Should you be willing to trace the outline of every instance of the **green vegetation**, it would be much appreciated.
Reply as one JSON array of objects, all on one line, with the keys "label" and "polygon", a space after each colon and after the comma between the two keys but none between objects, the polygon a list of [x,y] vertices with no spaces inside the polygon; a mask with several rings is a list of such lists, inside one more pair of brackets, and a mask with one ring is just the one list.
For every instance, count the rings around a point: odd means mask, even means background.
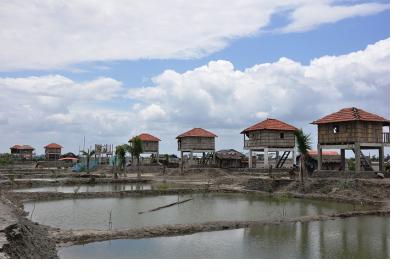
[{"label": "green vegetation", "polygon": [[141,176],[140,165],[140,156],[143,152],[143,147],[141,139],[137,136],[133,137],[130,145],[127,145],[127,151],[131,154],[132,158],[132,162],[134,157],[137,159],[137,166],[138,178],[142,177]]},{"label": "green vegetation", "polygon": [[13,162],[11,154],[10,154],[4,153],[6,154],[0,154],[0,165],[9,165],[13,163]]},{"label": "green vegetation", "polygon": [[115,162],[115,169],[117,165],[118,164],[123,171],[123,174],[125,178],[126,176],[126,154],[128,147],[128,145],[124,144],[122,145],[116,146],[116,150],[115,152],[118,162],[119,163]]},{"label": "green vegetation", "polygon": [[301,129],[294,131],[296,138],[298,149],[299,154],[300,152],[300,178],[302,186],[304,183],[304,177],[306,172],[304,172],[306,168],[306,161],[308,157],[309,157],[308,152],[311,148],[311,138],[310,134],[305,134],[302,129]]},{"label": "green vegetation", "polygon": [[91,152],[89,148],[87,151],[82,150],[82,152],[81,150],[82,155],[86,157],[86,169],[88,175],[90,172],[90,160],[93,155],[95,155],[95,150],[91,150]]}]

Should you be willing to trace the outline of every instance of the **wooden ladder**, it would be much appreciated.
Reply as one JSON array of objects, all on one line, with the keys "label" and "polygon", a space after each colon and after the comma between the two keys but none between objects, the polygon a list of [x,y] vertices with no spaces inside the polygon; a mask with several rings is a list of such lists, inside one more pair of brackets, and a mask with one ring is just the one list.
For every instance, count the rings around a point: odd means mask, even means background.
[{"label": "wooden ladder", "polygon": [[[361,150],[360,152],[360,162],[361,168],[362,166],[365,171],[374,171],[371,165],[371,164],[366,157],[362,152]],[[355,150],[352,151],[355,153]]]},{"label": "wooden ladder", "polygon": [[290,155],[290,151],[285,151],[282,155],[278,162],[277,161],[276,168],[282,168],[285,162],[289,156]]}]

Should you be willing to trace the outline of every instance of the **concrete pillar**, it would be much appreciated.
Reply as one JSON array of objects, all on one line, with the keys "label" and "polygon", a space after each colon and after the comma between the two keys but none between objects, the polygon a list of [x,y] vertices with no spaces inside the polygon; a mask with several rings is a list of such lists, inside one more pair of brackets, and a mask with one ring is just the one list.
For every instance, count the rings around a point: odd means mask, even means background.
[{"label": "concrete pillar", "polygon": [[341,170],[344,171],[345,171],[345,161],[346,163],[345,158],[345,149],[341,149]]},{"label": "concrete pillar", "polygon": [[279,161],[279,151],[276,151],[275,154],[275,167],[276,167]]},{"label": "concrete pillar", "polygon": [[249,153],[249,162],[247,163],[249,163],[248,167],[251,168],[252,168],[252,151],[250,148]]},{"label": "concrete pillar", "polygon": [[384,172],[384,146],[381,146],[379,149],[379,172]]},{"label": "concrete pillar", "polygon": [[318,171],[322,170],[322,149],[320,144],[317,145],[318,157]]},{"label": "concrete pillar", "polygon": [[361,163],[360,159],[360,155],[361,151],[360,148],[360,144],[359,142],[355,142],[355,171],[356,173],[360,172]]},{"label": "concrete pillar", "polygon": [[292,164],[295,165],[296,163],[296,153],[294,149],[292,152]]},{"label": "concrete pillar", "polygon": [[269,168],[268,153],[268,148],[264,148],[264,166],[265,168]]}]

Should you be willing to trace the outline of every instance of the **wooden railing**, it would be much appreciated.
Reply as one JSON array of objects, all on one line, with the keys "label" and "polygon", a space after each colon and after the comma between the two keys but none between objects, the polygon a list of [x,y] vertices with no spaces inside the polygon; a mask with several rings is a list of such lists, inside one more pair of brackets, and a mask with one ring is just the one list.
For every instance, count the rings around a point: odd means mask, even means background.
[{"label": "wooden railing", "polygon": [[383,143],[388,144],[390,144],[390,133],[388,132],[383,132],[383,137],[382,139]]}]

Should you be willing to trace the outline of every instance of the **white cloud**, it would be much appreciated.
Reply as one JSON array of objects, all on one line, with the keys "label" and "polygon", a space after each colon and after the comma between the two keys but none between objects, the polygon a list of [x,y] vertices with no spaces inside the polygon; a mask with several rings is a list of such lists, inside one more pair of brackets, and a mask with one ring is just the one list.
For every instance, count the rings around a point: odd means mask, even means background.
[{"label": "white cloud", "polygon": [[331,6],[325,1],[321,3],[307,3],[298,7],[292,11],[290,17],[291,23],[284,27],[279,29],[281,31],[286,33],[291,32],[301,32],[313,29],[320,25],[328,23],[334,23],[343,19],[360,16],[366,16],[378,13],[385,10],[389,9],[389,4],[371,3],[358,4],[349,6]]},{"label": "white cloud", "polygon": [[154,86],[129,90],[131,98],[137,91],[138,111],[150,111],[154,108],[161,108],[161,114],[167,117],[153,122],[146,118],[145,126],[160,131],[180,131],[193,127],[202,127],[220,130],[230,130],[230,134],[236,134],[242,129],[266,117],[278,118],[298,126],[309,127],[309,123],[322,116],[345,107],[355,106],[389,117],[389,57],[389,38],[369,46],[364,50],[340,56],[325,56],[312,60],[308,66],[283,57],[276,62],[256,65],[243,71],[236,70],[230,61],[212,61],[201,67],[182,73],[168,70],[153,79]]},{"label": "white cloud", "polygon": [[136,116],[131,112],[124,112],[111,108],[108,101],[121,96],[122,88],[122,83],[113,79],[104,77],[85,82],[76,82],[60,75],[49,75],[48,76],[17,78],[0,78],[0,98],[1,110],[0,119],[2,144],[1,149],[6,150],[10,145],[18,143],[27,143],[41,147],[49,142],[58,142],[63,143],[65,148],[70,149],[83,141],[83,136],[98,142],[107,137],[115,138],[129,132],[132,128],[132,120]]},{"label": "white cloud", "polygon": [[345,6],[337,6],[330,0],[290,0],[274,1],[270,0],[190,1],[170,1],[162,0],[145,1],[81,0],[59,1],[55,0],[35,1],[15,0],[17,1],[3,1],[0,7],[0,71],[27,69],[45,69],[71,67],[78,63],[99,61],[130,60],[145,58],[195,58],[212,53],[225,47],[232,39],[255,35],[269,23],[270,18],[280,15],[284,12],[290,13],[289,24],[280,30],[287,32],[308,30],[325,23],[331,23],[350,17],[374,14],[388,8],[386,4],[368,3],[353,5],[347,0]]},{"label": "white cloud", "polygon": [[[110,78],[101,78],[84,82],[77,82],[62,76],[50,76],[18,78],[0,78],[0,103],[2,107],[0,115],[0,125],[2,133],[1,150],[6,150],[11,144],[22,143],[32,144],[41,147],[48,142],[60,142],[68,151],[82,144],[84,134],[87,138],[87,143],[124,143],[134,133],[149,132],[162,138],[161,146],[164,152],[172,152],[176,151],[175,136],[192,127],[203,127],[214,131],[220,136],[217,141],[218,148],[232,147],[240,149],[242,139],[239,134],[242,129],[266,117],[277,118],[308,130],[314,129],[310,122],[326,114],[347,106],[356,106],[384,116],[389,117],[389,75],[390,71],[389,38],[368,46],[363,50],[339,56],[325,56],[314,59],[307,65],[283,57],[276,62],[256,65],[243,71],[236,70],[230,61],[211,61],[206,65],[181,73],[169,69],[153,79],[153,86],[125,90],[121,82]],[[128,106],[117,107],[117,100],[128,100]]]}]

